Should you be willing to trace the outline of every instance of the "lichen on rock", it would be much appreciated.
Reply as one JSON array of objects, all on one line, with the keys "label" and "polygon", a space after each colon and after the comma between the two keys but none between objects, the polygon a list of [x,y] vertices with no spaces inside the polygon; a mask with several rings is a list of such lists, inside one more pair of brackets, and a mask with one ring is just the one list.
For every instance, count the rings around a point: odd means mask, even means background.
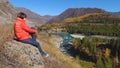
[{"label": "lichen on rock", "polygon": [[29,44],[25,44],[17,41],[15,40],[11,40],[13,41],[6,42],[2,47],[2,51],[0,53],[0,65],[1,67],[0,68],[2,67],[3,68],[3,67],[6,68],[44,68],[44,61],[40,53],[39,54],[39,50],[35,47]]}]

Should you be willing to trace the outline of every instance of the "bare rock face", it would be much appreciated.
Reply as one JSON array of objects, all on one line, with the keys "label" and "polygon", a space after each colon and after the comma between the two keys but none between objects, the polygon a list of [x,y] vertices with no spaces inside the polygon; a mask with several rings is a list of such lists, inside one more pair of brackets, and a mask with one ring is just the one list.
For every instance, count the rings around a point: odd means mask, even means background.
[{"label": "bare rock face", "polygon": [[0,3],[7,2],[7,0],[0,0]]},{"label": "bare rock face", "polygon": [[9,22],[15,19],[16,18],[17,10],[10,4],[8,0],[0,0],[0,20],[3,20],[1,21],[0,22],[0,24],[11,23],[13,22]]},{"label": "bare rock face", "polygon": [[44,62],[43,58],[42,58],[40,53],[39,52],[37,48],[31,45],[22,43],[14,40],[11,41],[6,43],[2,46],[2,50],[0,52],[0,68],[44,68]]}]

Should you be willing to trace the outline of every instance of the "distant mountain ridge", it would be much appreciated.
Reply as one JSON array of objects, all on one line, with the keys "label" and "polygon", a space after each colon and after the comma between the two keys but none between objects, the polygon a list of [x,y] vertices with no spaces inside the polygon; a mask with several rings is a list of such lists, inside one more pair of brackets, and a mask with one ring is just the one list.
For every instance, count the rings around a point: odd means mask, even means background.
[{"label": "distant mountain ridge", "polygon": [[120,15],[120,11],[118,12],[110,12],[113,14]]},{"label": "distant mountain ridge", "polygon": [[120,11],[116,12],[109,12],[115,17],[116,17],[120,18]]},{"label": "distant mountain ridge", "polygon": [[45,15],[47,16],[42,16],[38,14],[33,12],[28,9],[21,7],[16,7],[16,9],[17,11],[26,13],[29,20],[35,23],[40,24],[44,24],[54,16]]},{"label": "distant mountain ridge", "polygon": [[14,23],[15,20],[18,12],[25,12],[27,14],[28,18],[28,20],[27,20],[29,24],[41,24],[39,25],[44,24],[54,16],[45,15],[47,16],[41,16],[25,8],[22,8],[18,7],[20,8],[16,8],[7,0],[0,0],[0,24],[13,23]]},{"label": "distant mountain ridge", "polygon": [[47,22],[50,23],[60,22],[67,18],[71,18],[84,15],[88,13],[103,13],[107,12],[101,9],[95,8],[70,8],[68,9],[59,15],[55,17],[49,21]]}]

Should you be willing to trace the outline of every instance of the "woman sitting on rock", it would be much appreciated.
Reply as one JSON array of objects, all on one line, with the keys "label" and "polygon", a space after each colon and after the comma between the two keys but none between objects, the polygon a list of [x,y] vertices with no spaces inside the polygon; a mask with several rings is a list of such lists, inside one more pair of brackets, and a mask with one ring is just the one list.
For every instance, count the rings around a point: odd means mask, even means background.
[{"label": "woman sitting on rock", "polygon": [[42,56],[47,57],[48,57],[48,54],[44,52],[41,48],[40,44],[36,41],[36,34],[37,30],[34,29],[29,27],[26,25],[26,21],[27,15],[25,13],[21,12],[19,13],[18,13],[16,21],[14,25],[14,31],[16,38],[20,41],[24,43],[31,44],[35,46],[39,49],[39,53],[40,52]]}]

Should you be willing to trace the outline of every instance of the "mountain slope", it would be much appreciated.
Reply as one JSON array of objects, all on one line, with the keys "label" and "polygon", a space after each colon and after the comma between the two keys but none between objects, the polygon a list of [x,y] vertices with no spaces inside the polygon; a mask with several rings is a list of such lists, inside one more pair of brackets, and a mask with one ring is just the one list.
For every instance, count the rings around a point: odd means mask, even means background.
[{"label": "mountain slope", "polygon": [[20,7],[16,7],[16,10],[20,12],[23,12],[27,14],[29,20],[35,23],[40,24],[44,24],[45,23],[53,17],[48,15],[44,16],[41,16],[25,8]]},{"label": "mountain slope", "polygon": [[13,20],[16,16],[17,11],[16,11],[12,5],[6,0],[0,0],[0,21],[1,19],[0,23],[3,23],[1,24],[5,23],[12,23],[10,21],[8,22],[8,20]]},{"label": "mountain slope", "polygon": [[95,8],[70,8],[68,9],[62,13],[58,16],[55,17],[49,21],[47,22],[50,23],[60,22],[67,18],[78,17],[76,16],[81,16],[88,13],[105,13],[105,11],[101,9]]},{"label": "mountain slope", "polygon": [[116,24],[114,23],[118,24],[120,22],[120,18],[117,16],[111,14],[105,13],[88,13],[90,14],[85,14],[85,15],[71,18],[64,19],[66,20],[63,21],[69,24],[72,23],[80,23],[78,24],[88,23],[91,24],[89,23],[93,24],[92,23],[96,24],[94,23],[98,24],[96,23],[101,24],[114,24],[112,23]]}]

